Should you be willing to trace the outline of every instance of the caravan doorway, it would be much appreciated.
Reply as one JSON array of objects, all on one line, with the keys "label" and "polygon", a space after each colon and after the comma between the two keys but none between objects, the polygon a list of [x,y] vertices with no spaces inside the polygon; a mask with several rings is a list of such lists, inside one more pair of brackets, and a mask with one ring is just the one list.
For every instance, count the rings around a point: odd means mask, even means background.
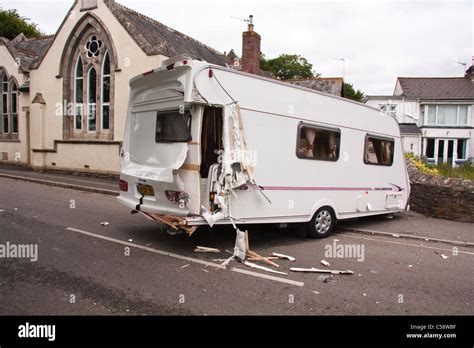
[{"label": "caravan doorway", "polygon": [[223,125],[223,112],[222,108],[212,107],[206,106],[203,115],[201,139],[201,151],[202,159],[200,169],[200,174],[202,179],[207,179],[209,174],[209,170],[212,165],[218,163],[219,154],[223,151],[222,131]]}]

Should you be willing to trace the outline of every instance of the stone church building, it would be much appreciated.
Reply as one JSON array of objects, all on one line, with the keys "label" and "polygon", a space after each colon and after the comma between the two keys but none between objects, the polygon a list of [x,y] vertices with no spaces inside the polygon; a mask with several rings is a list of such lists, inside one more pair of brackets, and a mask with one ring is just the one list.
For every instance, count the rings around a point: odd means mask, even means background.
[{"label": "stone church building", "polygon": [[194,39],[130,9],[112,0],[76,0],[62,22],[55,35],[32,39],[26,38],[22,33],[11,41],[0,37],[0,77],[1,83],[0,162],[29,166],[35,169],[55,169],[82,172],[119,173],[119,156],[123,135],[129,92],[128,82],[132,77],[160,66],[163,59],[180,54],[186,54],[190,57],[225,66],[227,61],[224,55]]}]

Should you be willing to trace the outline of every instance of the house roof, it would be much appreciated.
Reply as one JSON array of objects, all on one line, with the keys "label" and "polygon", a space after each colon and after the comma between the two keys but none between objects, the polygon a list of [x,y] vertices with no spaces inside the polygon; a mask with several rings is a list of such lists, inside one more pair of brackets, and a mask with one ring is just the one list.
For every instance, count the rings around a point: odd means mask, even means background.
[{"label": "house roof", "polygon": [[419,127],[414,123],[400,123],[399,125],[401,134],[412,134],[416,135],[421,134],[421,131]]},{"label": "house roof", "polygon": [[342,96],[343,79],[338,77],[336,78],[328,78],[330,77],[324,78],[317,77],[315,78],[301,79],[287,80],[283,81],[289,83],[304,87],[331,94],[339,96]]},{"label": "house roof", "polygon": [[12,40],[9,40],[5,38],[1,38],[1,43],[3,43],[12,55],[14,59],[19,59],[20,66],[23,70],[28,71],[33,65],[37,61],[42,58],[46,51],[50,43],[53,39],[53,36],[45,36],[37,38],[28,38],[22,33]]},{"label": "house roof", "polygon": [[206,61],[217,65],[226,66],[226,58],[223,54],[212,48],[186,35],[142,14],[128,8],[112,0],[103,0],[106,5],[124,28],[144,52],[148,55],[156,55],[160,54],[170,57],[180,54],[186,54],[192,58]]},{"label": "house roof", "polygon": [[449,77],[445,78],[441,77],[420,77],[416,78],[410,77],[399,77],[398,81],[402,90],[403,95],[410,99],[439,100],[455,100],[474,99],[474,85],[469,78],[463,77]]}]

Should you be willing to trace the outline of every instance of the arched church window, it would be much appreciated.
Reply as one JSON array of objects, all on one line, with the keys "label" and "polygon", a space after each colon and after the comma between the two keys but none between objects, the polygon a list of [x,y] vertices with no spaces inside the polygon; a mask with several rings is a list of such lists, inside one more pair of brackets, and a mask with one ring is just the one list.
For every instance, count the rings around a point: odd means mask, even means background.
[{"label": "arched church window", "polygon": [[8,104],[8,79],[7,75],[3,72],[2,81],[2,132],[5,133],[9,133],[9,125]]},{"label": "arched church window", "polygon": [[11,91],[11,111],[12,129],[12,133],[14,134],[18,134],[18,90],[17,86],[15,82],[12,82]]},{"label": "arched church window", "polygon": [[97,94],[97,75],[95,67],[90,67],[88,74],[88,94],[87,92],[88,98],[87,97],[88,105],[88,132],[95,132],[97,128],[96,108]]},{"label": "arched church window", "polygon": [[82,60],[80,56],[78,56],[76,63],[74,83],[74,102],[75,106],[74,121],[74,127],[75,131],[82,131],[83,127],[83,91],[84,89],[83,64]]}]

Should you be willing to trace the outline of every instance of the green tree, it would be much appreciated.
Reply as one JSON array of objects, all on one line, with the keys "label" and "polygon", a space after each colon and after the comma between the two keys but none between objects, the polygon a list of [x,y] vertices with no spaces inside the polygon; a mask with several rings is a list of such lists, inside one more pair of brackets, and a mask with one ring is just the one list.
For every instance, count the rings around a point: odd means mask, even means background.
[{"label": "green tree", "polygon": [[2,10],[4,9],[0,8],[0,36],[11,40],[15,38],[18,34],[22,33],[28,37],[39,37],[43,34],[35,23],[31,23],[29,19],[22,16],[18,13],[16,9]]},{"label": "green tree", "polygon": [[360,102],[362,102],[365,96],[363,92],[359,90],[355,90],[352,84],[344,82],[343,87],[342,96],[348,99],[354,100]]},{"label": "green tree", "polygon": [[299,55],[283,54],[275,58],[271,59],[267,59],[263,53],[260,60],[260,65],[262,70],[270,72],[275,78],[282,80],[298,79],[305,78],[311,78],[316,76],[312,69],[314,67],[307,60],[307,59]]}]

